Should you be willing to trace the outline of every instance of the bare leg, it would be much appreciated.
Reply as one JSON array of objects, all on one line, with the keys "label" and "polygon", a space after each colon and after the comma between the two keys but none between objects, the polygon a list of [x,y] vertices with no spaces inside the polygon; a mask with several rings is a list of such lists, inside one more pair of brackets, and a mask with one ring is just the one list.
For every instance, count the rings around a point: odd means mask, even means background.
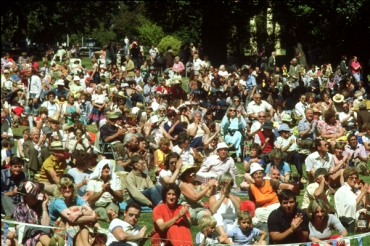
[{"label": "bare leg", "polygon": [[216,229],[217,232],[224,241],[223,241],[219,243],[231,244],[231,243],[227,236],[226,237],[223,235],[227,235],[227,234],[223,225],[219,225],[221,226],[217,226]]},{"label": "bare leg", "polygon": [[47,235],[43,235],[39,238],[39,242],[37,243],[41,243],[42,246],[48,246],[50,242],[50,237]]}]

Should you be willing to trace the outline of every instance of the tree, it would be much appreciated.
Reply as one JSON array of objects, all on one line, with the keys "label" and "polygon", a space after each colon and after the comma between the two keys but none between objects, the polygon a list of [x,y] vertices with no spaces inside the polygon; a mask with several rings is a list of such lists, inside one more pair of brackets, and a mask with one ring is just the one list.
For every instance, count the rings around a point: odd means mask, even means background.
[{"label": "tree", "polygon": [[163,38],[162,38],[157,47],[159,51],[159,52],[164,54],[167,50],[167,46],[168,48],[170,46],[173,52],[173,55],[177,55],[180,49],[182,43],[181,40],[178,39],[172,36],[167,36]]}]

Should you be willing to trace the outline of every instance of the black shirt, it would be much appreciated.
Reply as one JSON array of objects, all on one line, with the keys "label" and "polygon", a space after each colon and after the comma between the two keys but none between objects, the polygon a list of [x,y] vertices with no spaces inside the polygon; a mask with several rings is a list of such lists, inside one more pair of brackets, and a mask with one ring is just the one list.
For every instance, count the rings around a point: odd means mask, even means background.
[{"label": "black shirt", "polygon": [[[305,231],[309,232],[309,220],[308,216],[304,211],[297,208],[295,212],[293,217],[289,218],[285,216],[280,206],[279,208],[271,212],[268,218],[267,224],[268,226],[268,231],[271,232],[278,232],[282,233],[291,227],[291,223],[294,217],[297,213],[301,213],[303,216],[303,221],[300,226],[303,231]],[[300,243],[301,241],[297,233],[292,233],[294,234],[291,234],[283,240],[278,242],[274,242],[270,236],[270,244],[281,244],[296,243]]]},{"label": "black shirt", "polygon": [[[113,126],[108,123],[104,125],[100,128],[100,137],[103,142],[105,142],[104,140],[108,137],[113,135],[117,133],[118,129],[117,127],[113,125]],[[115,138],[107,142],[121,141],[122,142],[123,140],[123,136],[119,136]]]}]

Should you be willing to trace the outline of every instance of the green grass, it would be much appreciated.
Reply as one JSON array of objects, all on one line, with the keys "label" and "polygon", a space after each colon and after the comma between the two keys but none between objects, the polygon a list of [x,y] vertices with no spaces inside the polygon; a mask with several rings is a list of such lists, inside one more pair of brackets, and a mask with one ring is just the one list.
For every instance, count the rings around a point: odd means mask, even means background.
[{"label": "green grass", "polygon": [[[153,229],[153,222],[151,213],[142,213],[138,224],[141,226],[147,225],[147,233]],[[13,128],[13,133],[18,136],[22,136],[22,130],[29,127],[20,126],[19,128]],[[191,231],[193,239],[195,243],[195,236],[200,230],[198,226],[192,226]],[[87,58],[82,58],[82,64],[86,65],[86,69],[91,69],[91,61]],[[87,125],[87,131],[90,131],[96,133],[97,129],[95,125]],[[238,174],[244,174],[244,170],[242,164],[237,164]],[[370,236],[368,236],[363,238],[363,245],[370,245]],[[301,190],[300,194],[297,198],[297,203],[301,204],[303,196],[304,190]],[[103,228],[108,228],[109,223],[103,222],[99,222]],[[370,182],[370,176],[360,176],[366,182]],[[357,239],[352,239],[350,244],[355,246],[358,245]],[[237,177],[237,183],[239,186],[242,181],[243,177]],[[186,90],[185,86],[188,79],[184,77],[183,82],[183,88]],[[294,165],[291,165],[292,173],[297,173],[296,169]],[[331,203],[334,207],[334,197],[335,196],[331,195]],[[242,200],[247,200],[249,197],[241,197]],[[150,245],[150,240],[148,240],[145,245]],[[303,167],[305,176],[307,177],[305,169]],[[120,218],[123,219],[123,216],[121,212]],[[207,201],[206,197],[203,201]]]}]

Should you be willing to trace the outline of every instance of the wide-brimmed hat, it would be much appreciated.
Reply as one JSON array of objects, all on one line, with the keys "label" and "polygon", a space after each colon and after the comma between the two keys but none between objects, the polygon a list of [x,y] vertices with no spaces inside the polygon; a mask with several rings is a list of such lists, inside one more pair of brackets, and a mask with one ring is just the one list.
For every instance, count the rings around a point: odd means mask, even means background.
[{"label": "wide-brimmed hat", "polygon": [[129,87],[129,84],[127,83],[123,83],[122,87],[124,88],[125,87]]},{"label": "wide-brimmed hat", "polygon": [[288,125],[286,124],[281,124],[278,130],[278,132],[283,131],[290,132],[290,129]]},{"label": "wide-brimmed hat", "polygon": [[313,113],[318,113],[322,114],[321,110],[315,107],[313,109]]},{"label": "wide-brimmed hat", "polygon": [[17,193],[22,195],[29,196],[33,196],[35,197],[39,195],[39,193],[43,191],[44,189],[44,183],[32,182],[28,180],[25,180],[20,182]]},{"label": "wide-brimmed hat", "polygon": [[63,145],[62,141],[53,141],[50,146],[49,149],[50,150],[63,150],[64,152],[65,148],[63,146]]},{"label": "wide-brimmed hat", "polygon": [[171,69],[166,68],[168,69],[164,69],[166,70],[162,73],[169,74],[170,70]]},{"label": "wide-brimmed hat", "polygon": [[180,84],[182,83],[178,80],[176,80],[175,79],[174,84]]},{"label": "wide-brimmed hat", "polygon": [[157,115],[153,115],[150,119],[150,122],[152,123],[156,123],[160,120],[159,119]]},{"label": "wide-brimmed hat", "polygon": [[254,164],[253,162],[250,166],[250,175],[251,175],[255,172],[260,170],[263,171],[264,171],[264,170],[259,163],[254,162]]},{"label": "wide-brimmed hat", "polygon": [[42,130],[43,134],[48,134],[46,135],[51,134],[53,133],[53,132],[51,128],[47,126],[43,126],[45,127],[42,127]]},{"label": "wide-brimmed hat", "polygon": [[344,98],[344,96],[340,94],[335,94],[333,98],[333,100],[335,103],[339,103],[343,102]]},{"label": "wide-brimmed hat", "polygon": [[49,122],[54,123],[55,123],[59,124],[60,122],[59,117],[56,115],[53,116],[53,117],[49,119]]},{"label": "wide-brimmed hat", "polygon": [[217,144],[216,151],[218,151],[220,149],[226,149],[224,148],[228,149],[229,148],[227,144],[225,142],[221,142]]},{"label": "wide-brimmed hat", "polygon": [[270,130],[274,129],[273,122],[269,120],[265,120],[264,124],[262,126],[263,129],[272,129]]},{"label": "wide-brimmed hat", "polygon": [[187,165],[183,165],[180,171],[179,179],[182,179],[183,178],[183,174],[187,172],[193,171],[195,176],[198,171],[199,171],[200,167],[198,165],[194,165],[188,164]]},{"label": "wide-brimmed hat", "polygon": [[74,76],[73,80],[76,81],[80,81],[80,77],[78,76]]},{"label": "wide-brimmed hat", "polygon": [[198,101],[194,100],[192,102],[191,100],[191,105],[198,105],[200,103]]},{"label": "wide-brimmed hat", "polygon": [[5,69],[7,70],[4,70],[4,74],[7,73],[9,74],[10,73],[9,70]]},{"label": "wide-brimmed hat", "polygon": [[58,85],[66,86],[65,85],[65,83],[63,79],[58,79],[55,84]]},{"label": "wide-brimmed hat", "polygon": [[285,121],[290,122],[292,121],[292,118],[290,114],[287,113],[285,114],[284,115],[281,120],[281,121]]},{"label": "wide-brimmed hat", "polygon": [[23,56],[27,55],[27,52],[22,52],[21,55]]},{"label": "wide-brimmed hat", "polygon": [[126,97],[123,91],[119,91],[117,94],[117,96],[124,98],[126,98]]},{"label": "wide-brimmed hat", "polygon": [[107,118],[110,119],[118,119],[119,117],[119,115],[115,112],[108,112],[107,114]]},{"label": "wide-brimmed hat", "polygon": [[73,76],[69,75],[66,77],[66,81],[67,79],[70,83],[71,82],[73,78],[71,77]]}]

